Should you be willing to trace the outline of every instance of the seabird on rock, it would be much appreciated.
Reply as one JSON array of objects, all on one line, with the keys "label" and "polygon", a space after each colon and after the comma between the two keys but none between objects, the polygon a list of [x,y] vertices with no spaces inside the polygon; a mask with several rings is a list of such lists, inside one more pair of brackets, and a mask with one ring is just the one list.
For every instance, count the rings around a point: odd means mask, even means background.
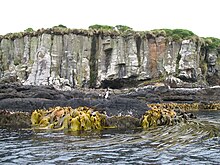
[{"label": "seabird on rock", "polygon": [[109,89],[108,87],[104,95],[105,100],[106,99],[108,99],[109,95],[109,91],[110,93]]}]

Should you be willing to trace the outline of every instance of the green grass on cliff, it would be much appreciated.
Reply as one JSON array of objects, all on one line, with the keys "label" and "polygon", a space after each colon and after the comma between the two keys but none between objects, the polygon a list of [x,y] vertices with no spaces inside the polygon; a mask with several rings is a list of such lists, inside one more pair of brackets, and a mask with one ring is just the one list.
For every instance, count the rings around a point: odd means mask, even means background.
[{"label": "green grass on cliff", "polygon": [[98,30],[116,30],[120,32],[132,31],[134,30],[130,27],[123,25],[117,25],[115,26],[103,25],[96,24],[94,25],[89,26],[89,29]]},{"label": "green grass on cliff", "polygon": [[179,41],[183,39],[190,39],[195,36],[196,36],[193,32],[185,29],[157,29],[150,31],[156,36],[158,36],[171,37],[169,38],[175,41]]},{"label": "green grass on cliff", "polygon": [[199,37],[191,31],[190,30],[182,29],[156,29],[149,31],[135,31],[130,27],[123,25],[110,26],[108,25],[101,25],[97,24],[89,26],[89,28],[87,29],[72,29],[68,28],[65,26],[60,24],[60,25],[45,29],[44,28],[36,30],[35,32],[32,28],[28,28],[23,32],[13,33],[9,33],[3,36],[0,35],[0,40],[3,39],[8,39],[13,40],[17,38],[21,38],[25,36],[31,36],[29,37],[42,35],[44,33],[48,34],[63,35],[71,33],[80,35],[89,36],[97,35],[106,36],[112,36],[110,37],[118,36],[120,35],[124,37],[134,35],[135,37],[144,38],[155,38],[161,36],[165,37],[168,41],[173,41],[180,42],[185,39],[190,39],[196,42],[200,42],[203,45],[208,49],[213,49],[220,48],[220,39],[212,37],[202,38],[204,37]]},{"label": "green grass on cliff", "polygon": [[208,38],[204,38],[206,46],[210,49],[215,49],[219,47],[220,47],[220,39],[212,37],[206,37]]}]

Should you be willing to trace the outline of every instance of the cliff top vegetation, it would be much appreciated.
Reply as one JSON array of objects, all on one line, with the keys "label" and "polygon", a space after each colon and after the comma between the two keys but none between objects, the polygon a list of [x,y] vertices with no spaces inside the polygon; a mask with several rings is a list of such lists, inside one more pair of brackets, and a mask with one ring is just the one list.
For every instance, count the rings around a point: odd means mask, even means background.
[{"label": "cliff top vegetation", "polygon": [[162,36],[166,38],[169,41],[173,41],[180,42],[185,39],[190,39],[194,41],[194,42],[198,42],[202,45],[209,49],[220,49],[220,39],[212,37],[200,37],[193,33],[192,31],[184,29],[156,29],[148,31],[134,31],[133,28],[123,25],[110,26],[108,25],[101,25],[97,24],[89,26],[88,29],[71,29],[61,24],[60,25],[49,28],[44,29],[44,28],[36,30],[36,31],[31,28],[28,28],[22,32],[14,33],[9,33],[5,35],[4,36],[0,35],[0,40],[4,39],[8,39],[13,40],[17,38],[21,38],[25,36],[38,36],[43,34],[44,33],[48,34],[61,35],[72,33],[74,34],[88,36],[98,35],[115,37],[116,36],[124,36],[122,37],[133,36],[143,38],[154,38]]}]

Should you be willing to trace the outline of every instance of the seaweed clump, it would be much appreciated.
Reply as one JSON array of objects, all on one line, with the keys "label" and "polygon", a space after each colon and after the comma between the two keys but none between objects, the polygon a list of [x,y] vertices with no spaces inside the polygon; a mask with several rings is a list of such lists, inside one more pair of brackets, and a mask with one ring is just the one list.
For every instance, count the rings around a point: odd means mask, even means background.
[{"label": "seaweed clump", "polygon": [[149,128],[150,127],[154,127],[164,125],[174,125],[181,122],[185,122],[189,119],[192,119],[197,117],[187,111],[197,110],[199,109],[199,105],[198,103],[188,104],[167,103],[166,103],[163,103],[159,104],[148,104],[148,106],[152,109],[146,112],[143,116],[141,122],[142,127],[145,129]]},{"label": "seaweed clump", "polygon": [[145,129],[152,127],[167,125],[175,125],[181,122],[185,122],[189,119],[196,118],[193,114],[188,112],[188,111],[197,109],[198,111],[199,105],[198,103],[190,104],[185,104],[169,103],[167,104],[163,103],[161,104],[147,104],[151,109],[145,112],[142,118],[136,118],[130,115],[120,116],[122,115],[116,116],[107,116],[106,113],[101,112],[89,107],[83,106],[85,107],[79,107],[74,109],[70,107],[62,107],[58,106],[54,108],[50,108],[46,110],[39,109],[32,112],[31,119],[32,126],[37,129],[65,130],[72,131],[101,130],[107,128],[130,129],[140,128],[141,127]]},{"label": "seaweed clump", "polygon": [[31,119],[32,126],[37,129],[42,129],[63,130],[74,131],[89,130],[97,129],[99,130],[103,129],[106,125],[106,115],[97,111],[96,112],[93,108],[85,107],[79,107],[75,109],[74,109],[70,107],[62,107],[58,106],[54,108],[49,108],[48,110],[44,110],[40,109],[39,110],[35,110],[32,112]]},{"label": "seaweed clump", "polygon": [[173,125],[175,124],[175,120],[177,115],[175,111],[173,110],[169,110],[155,107],[145,113],[142,120],[142,127],[145,129],[151,127],[153,127],[163,125]]}]

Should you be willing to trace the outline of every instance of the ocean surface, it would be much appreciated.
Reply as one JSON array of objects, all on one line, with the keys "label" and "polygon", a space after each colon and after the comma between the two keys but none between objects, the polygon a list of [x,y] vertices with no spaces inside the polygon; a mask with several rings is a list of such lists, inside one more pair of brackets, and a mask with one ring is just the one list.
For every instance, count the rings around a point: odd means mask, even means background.
[{"label": "ocean surface", "polygon": [[96,164],[152,164],[208,164],[220,164],[220,111],[204,111],[194,112],[197,117],[198,118],[191,121],[173,126],[162,126],[146,130],[139,129],[133,130],[124,130],[110,129],[101,131],[67,132],[61,132],[39,131],[28,129],[0,128],[0,164],[6,165],[23,164],[21,165],[30,164],[48,165],[51,164]]}]

